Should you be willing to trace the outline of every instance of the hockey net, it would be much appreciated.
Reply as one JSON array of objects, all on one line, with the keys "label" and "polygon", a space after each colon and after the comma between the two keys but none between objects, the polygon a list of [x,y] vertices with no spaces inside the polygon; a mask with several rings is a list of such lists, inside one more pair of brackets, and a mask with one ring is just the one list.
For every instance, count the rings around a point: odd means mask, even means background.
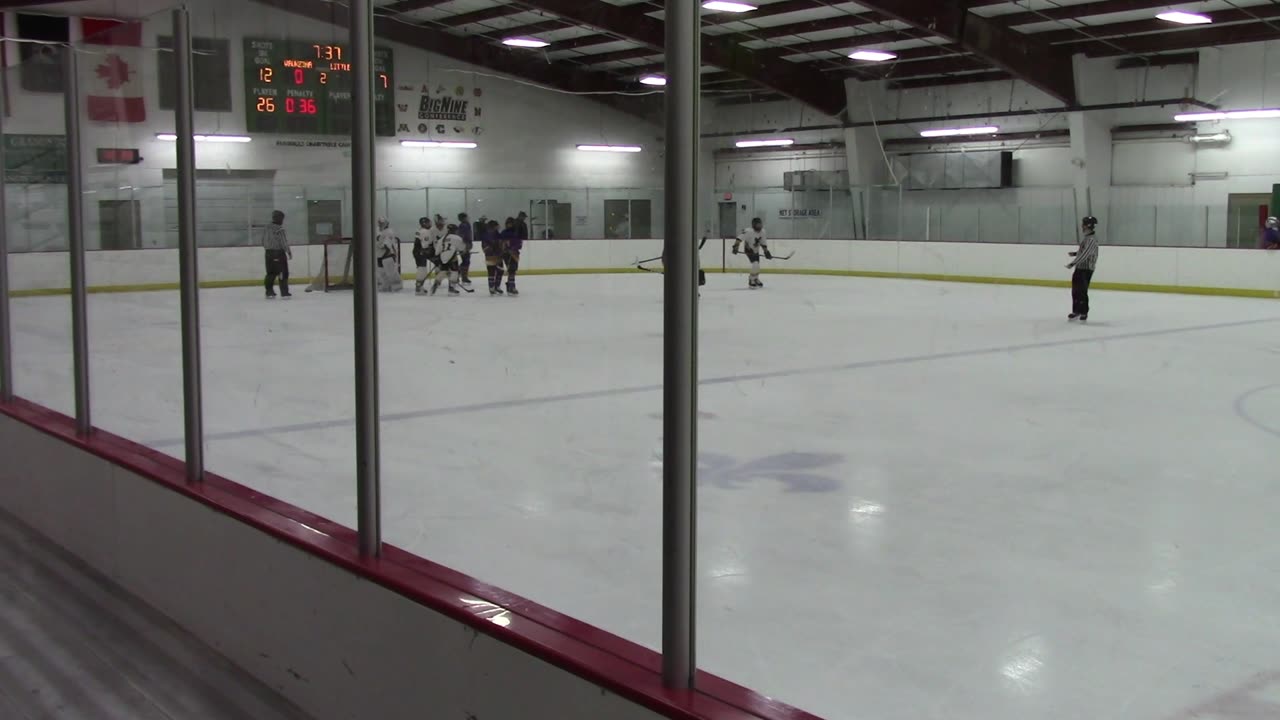
[{"label": "hockey net", "polygon": [[353,288],[353,262],[351,238],[337,238],[323,242],[323,252],[319,268],[306,291],[316,291],[328,292],[340,290],[349,290]]}]

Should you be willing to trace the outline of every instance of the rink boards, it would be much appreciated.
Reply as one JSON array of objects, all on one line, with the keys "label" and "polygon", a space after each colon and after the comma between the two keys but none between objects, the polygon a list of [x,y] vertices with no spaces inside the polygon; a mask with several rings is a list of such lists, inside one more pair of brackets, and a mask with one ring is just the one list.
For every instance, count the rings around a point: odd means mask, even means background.
[{"label": "rink boards", "polygon": [[[764,261],[765,272],[891,277],[951,281],[1063,286],[1069,284],[1068,246],[1052,245],[898,241],[777,239],[770,244],[777,250],[797,253],[790,261]],[[1103,246],[1095,287],[1103,289],[1280,298],[1280,252],[1228,249]],[[632,240],[539,240],[527,242],[521,260],[522,274],[622,272],[632,270],[635,262],[661,254],[660,239]],[[87,256],[88,282],[94,290],[128,292],[177,288],[177,249],[146,249],[119,251],[90,251]],[[256,247],[202,248],[199,258],[202,285],[218,287],[258,284],[263,272],[262,250]],[[62,293],[69,285],[69,266],[66,252],[20,253],[10,257],[12,290],[20,294]],[[710,239],[701,252],[702,266],[710,271],[742,272],[748,267],[744,256],[730,253],[731,240]],[[291,267],[294,282],[303,282],[322,267],[322,246],[297,247]],[[483,276],[483,261],[478,256],[472,260],[475,273]]]}]

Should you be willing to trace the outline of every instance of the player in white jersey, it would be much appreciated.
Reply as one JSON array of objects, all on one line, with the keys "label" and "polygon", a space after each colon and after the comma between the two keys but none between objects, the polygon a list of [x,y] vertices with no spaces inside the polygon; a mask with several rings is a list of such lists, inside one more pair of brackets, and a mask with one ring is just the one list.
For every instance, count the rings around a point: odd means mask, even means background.
[{"label": "player in white jersey", "polygon": [[415,292],[422,295],[425,291],[424,286],[430,274],[430,267],[433,257],[435,242],[435,234],[429,218],[424,216],[419,219],[419,228],[415,234],[413,253],[416,267],[415,286]]},{"label": "player in white jersey", "polygon": [[768,260],[773,258],[767,244],[767,239],[761,218],[753,218],[751,228],[743,230],[734,243],[732,252],[736,255],[742,249],[750,263],[749,288],[763,288],[763,282],[759,279],[760,269],[760,258],[761,252]]},{"label": "player in white jersey", "polygon": [[386,218],[379,218],[375,257],[377,258],[378,271],[377,276],[379,290],[386,292],[400,291],[403,287],[398,256],[398,249],[399,241]]},{"label": "player in white jersey", "polygon": [[447,272],[448,278],[448,292],[451,296],[460,294],[458,287],[461,252],[463,252],[464,242],[463,238],[457,234],[457,225],[449,225],[445,234],[437,239],[435,244],[438,272],[431,289],[431,294],[435,294],[439,288]]}]

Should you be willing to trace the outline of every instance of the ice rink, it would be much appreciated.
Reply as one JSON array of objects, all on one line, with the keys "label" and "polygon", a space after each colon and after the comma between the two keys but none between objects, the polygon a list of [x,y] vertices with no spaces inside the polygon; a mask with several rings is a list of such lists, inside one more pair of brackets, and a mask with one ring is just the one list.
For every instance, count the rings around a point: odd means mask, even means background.
[{"label": "ice rink", "polygon": [[[768,274],[764,291],[747,291],[744,276],[711,275],[701,298],[700,665],[713,672],[828,718],[988,720],[1171,720],[1280,718],[1280,301],[1096,292],[1090,324],[1069,324],[1069,290]],[[651,647],[660,641],[661,279],[651,275],[523,277],[520,298],[380,296],[384,532],[388,541]],[[301,294],[266,302],[257,288],[202,292],[207,463],[214,472],[350,525],[355,517],[351,294]],[[94,425],[171,453],[182,454],[178,293],[91,295],[89,300]],[[68,413],[72,407],[69,304],[66,296],[14,299],[17,394]]]}]

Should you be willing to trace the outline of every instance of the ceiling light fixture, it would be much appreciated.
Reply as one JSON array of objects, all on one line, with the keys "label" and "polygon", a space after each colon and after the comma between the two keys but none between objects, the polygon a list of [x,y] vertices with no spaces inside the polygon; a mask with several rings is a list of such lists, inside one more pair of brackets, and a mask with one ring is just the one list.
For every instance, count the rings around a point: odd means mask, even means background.
[{"label": "ceiling light fixture", "polygon": [[734,145],[739,148],[779,147],[784,147],[793,145],[795,141],[789,138],[779,138],[775,139],[745,140],[739,140]]},{"label": "ceiling light fixture", "polygon": [[502,44],[513,47],[524,48],[531,48],[535,49],[548,47],[550,43],[540,39],[531,37],[510,37],[502,40]]},{"label": "ceiling light fixture", "polygon": [[649,74],[639,78],[639,82],[642,84],[652,86],[665,86],[667,83],[667,78],[661,75]]},{"label": "ceiling light fixture", "polygon": [[876,50],[857,50],[848,55],[849,59],[874,62],[881,62],[896,59],[897,55],[891,52]]},{"label": "ceiling light fixture", "polygon": [[753,11],[758,7],[749,4],[738,2],[728,2],[720,0],[708,0],[702,4],[703,9],[721,12],[742,13]]},{"label": "ceiling light fixture", "polygon": [[642,151],[642,147],[630,145],[608,145],[586,144],[580,144],[576,146],[577,150],[587,152],[629,153],[637,153]]},{"label": "ceiling light fixture", "polygon": [[1212,19],[1205,15],[1181,11],[1168,11],[1156,14],[1158,19],[1179,24],[1188,25],[1208,24],[1212,23]]},{"label": "ceiling light fixture", "polygon": [[1198,144],[1204,143],[1215,144],[1228,144],[1233,140],[1230,132],[1224,131],[1213,134],[1200,134],[1194,135],[1189,138],[1190,142]]},{"label": "ceiling light fixture", "polygon": [[408,140],[400,140],[400,146],[408,148],[428,148],[461,149],[476,149],[477,143],[465,141],[430,141]]},{"label": "ceiling light fixture", "polygon": [[1214,121],[1228,119],[1269,119],[1280,118],[1280,109],[1250,109],[1248,110],[1220,111],[1212,111],[1175,114],[1174,119],[1180,122]]},{"label": "ceiling light fixture", "polygon": [[952,128],[932,129],[921,131],[920,136],[925,138],[944,137],[950,137],[972,135],[989,135],[999,133],[999,128],[994,126],[983,126],[981,127],[972,127]]},{"label": "ceiling light fixture", "polygon": [[[213,135],[197,134],[193,136],[195,141],[199,142],[222,143],[247,143],[251,142],[252,138],[247,136],[233,135]],[[156,139],[162,141],[168,141],[172,142],[177,140],[177,135],[173,133],[156,133]]]}]

